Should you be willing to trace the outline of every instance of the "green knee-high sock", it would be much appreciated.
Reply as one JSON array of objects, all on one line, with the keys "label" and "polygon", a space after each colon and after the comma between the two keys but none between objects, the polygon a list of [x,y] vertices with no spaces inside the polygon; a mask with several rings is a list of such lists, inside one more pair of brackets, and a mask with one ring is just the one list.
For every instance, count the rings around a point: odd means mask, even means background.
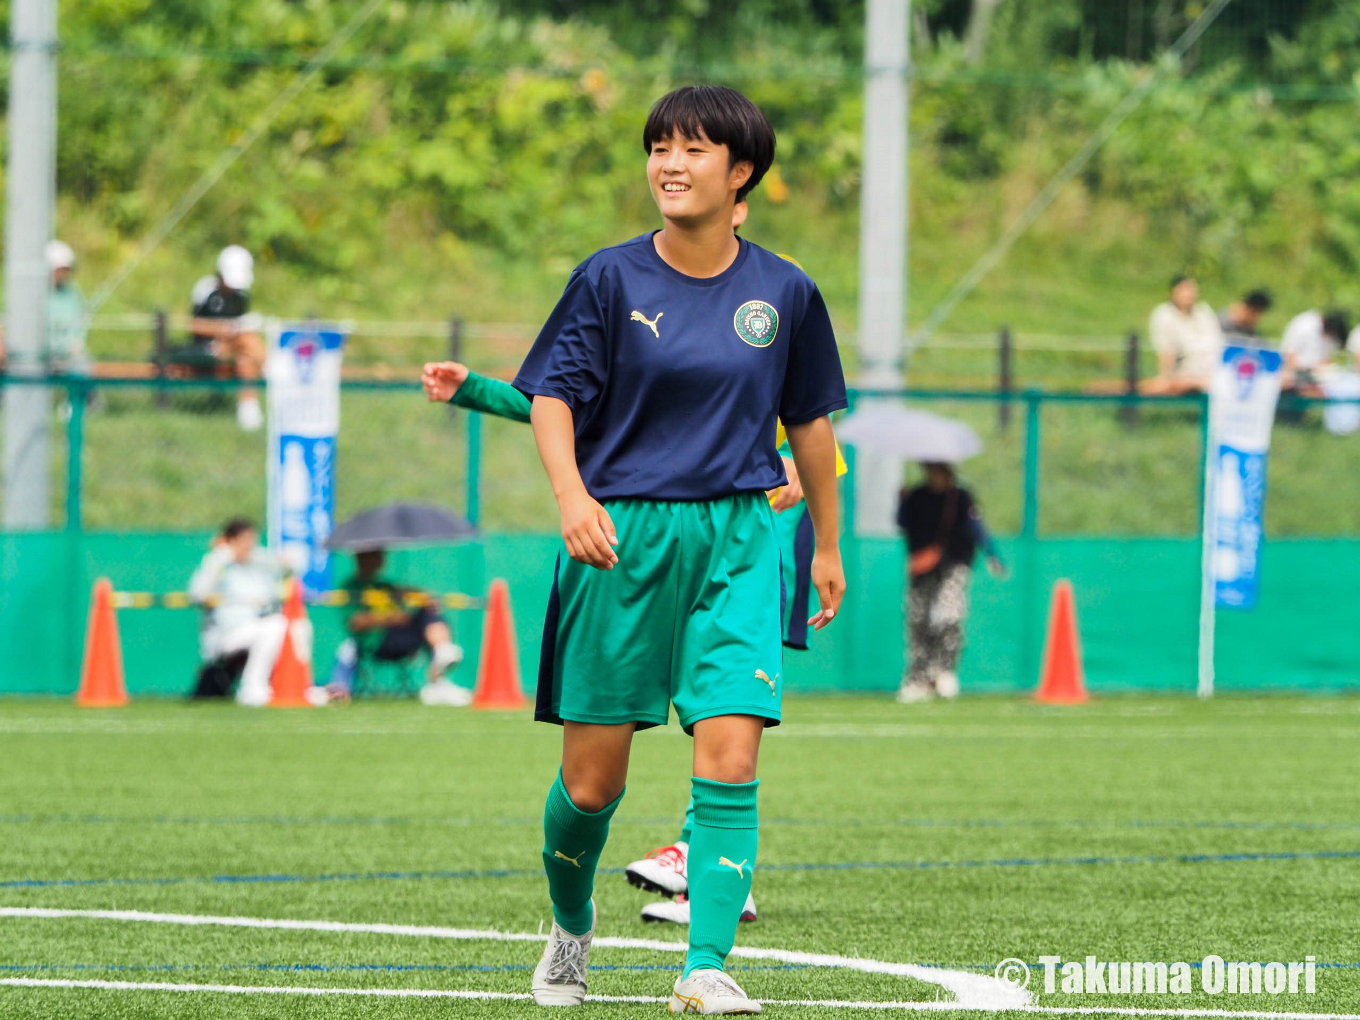
[{"label": "green knee-high sock", "polygon": [[614,801],[596,813],[583,812],[573,804],[565,788],[560,771],[548,794],[544,819],[545,841],[543,855],[555,919],[562,928],[573,935],[582,935],[590,931],[593,921],[591,903],[595,873],[599,858],[607,840],[610,821],[623,796],[622,792]]},{"label": "green knee-high sock", "polygon": [[688,844],[692,841],[692,835],[694,823],[694,799],[692,795],[687,807],[685,817],[680,836],[678,841]]},{"label": "green knee-high sock", "polygon": [[692,781],[694,820],[687,865],[691,914],[688,952],[683,975],[699,969],[722,969],[732,947],[741,912],[750,891],[758,844],[757,780],[747,784],[728,784],[694,777]]}]

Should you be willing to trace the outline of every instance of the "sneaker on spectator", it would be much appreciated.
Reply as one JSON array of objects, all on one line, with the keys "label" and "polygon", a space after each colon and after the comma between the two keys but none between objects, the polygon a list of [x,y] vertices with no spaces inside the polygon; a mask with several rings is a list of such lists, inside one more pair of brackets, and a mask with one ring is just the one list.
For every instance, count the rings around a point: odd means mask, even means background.
[{"label": "sneaker on spectator", "polygon": [[426,683],[419,692],[420,702],[428,706],[463,707],[471,704],[473,697],[472,691],[442,677]]},{"label": "sneaker on spectator", "polygon": [[257,431],[262,427],[264,419],[259,400],[253,397],[240,399],[237,406],[237,417],[238,425],[245,431]]},{"label": "sneaker on spectator", "polygon": [[927,701],[935,696],[935,690],[927,684],[913,681],[902,685],[897,694],[896,699],[899,704],[911,704]]}]

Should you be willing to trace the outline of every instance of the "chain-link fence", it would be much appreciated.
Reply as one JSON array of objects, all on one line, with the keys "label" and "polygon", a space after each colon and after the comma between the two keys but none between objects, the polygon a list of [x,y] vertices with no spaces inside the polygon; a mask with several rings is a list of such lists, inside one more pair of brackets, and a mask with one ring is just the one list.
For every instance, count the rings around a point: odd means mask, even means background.
[{"label": "chain-link fence", "polygon": [[[974,426],[984,442],[984,452],[962,466],[961,475],[982,502],[992,529],[1001,534],[1117,536],[1191,536],[1199,532],[1206,419],[1203,398],[1151,399],[1025,391],[1011,396],[985,392],[925,390],[908,394],[907,401]],[[49,404],[50,526],[91,531],[196,531],[215,527],[232,514],[264,519],[266,500],[266,431],[244,431],[234,411],[243,384],[231,381],[186,382],[54,380],[43,383]],[[527,425],[427,403],[415,382],[345,382],[342,393],[336,472],[337,519],[395,499],[450,506],[493,531],[551,533],[557,528],[556,508]],[[1360,505],[1347,494],[1360,474],[1360,436],[1337,436],[1324,429],[1320,405],[1284,405],[1274,431],[1265,519],[1268,537],[1332,537],[1360,534]],[[0,399],[36,383],[0,382]],[[69,444],[81,450],[77,463],[67,461]],[[917,469],[907,466],[902,482],[910,483]]]}]

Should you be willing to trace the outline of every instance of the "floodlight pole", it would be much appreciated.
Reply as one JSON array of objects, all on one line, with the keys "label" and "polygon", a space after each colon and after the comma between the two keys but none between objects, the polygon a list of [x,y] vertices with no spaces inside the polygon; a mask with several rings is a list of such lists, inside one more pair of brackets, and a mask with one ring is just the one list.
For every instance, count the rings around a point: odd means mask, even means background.
[{"label": "floodlight pole", "polygon": [[[903,360],[908,240],[908,132],[910,52],[910,0],[867,0],[865,34],[865,111],[863,129],[859,265],[858,342],[861,386],[868,389],[896,389],[904,384]],[[867,451],[856,451],[854,530],[859,534],[885,535],[894,533],[894,501],[901,479],[901,459]],[[864,398],[856,407],[865,408],[886,398]]]},{"label": "floodlight pole", "polygon": [[[11,23],[11,68],[9,104],[5,250],[6,343],[11,376],[34,376],[42,374],[42,353],[46,346],[48,278],[44,249],[52,234],[55,198],[57,0],[13,0]],[[6,389],[4,405],[4,525],[5,529],[50,527],[49,493],[51,468],[48,388],[23,384]]]}]

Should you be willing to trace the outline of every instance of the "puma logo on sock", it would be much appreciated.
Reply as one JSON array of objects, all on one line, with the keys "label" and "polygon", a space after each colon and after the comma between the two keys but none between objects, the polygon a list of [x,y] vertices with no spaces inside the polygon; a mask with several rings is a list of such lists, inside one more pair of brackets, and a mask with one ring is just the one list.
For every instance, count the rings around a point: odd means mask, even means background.
[{"label": "puma logo on sock", "polygon": [[585,851],[580,852],[575,858],[570,857],[559,851],[554,851],[554,857],[568,862],[578,869],[580,868],[579,860]]},{"label": "puma logo on sock", "polygon": [[718,863],[722,866],[730,867],[736,871],[740,877],[744,878],[744,867],[747,863],[746,858],[739,864],[733,862],[724,856],[720,856]]}]

